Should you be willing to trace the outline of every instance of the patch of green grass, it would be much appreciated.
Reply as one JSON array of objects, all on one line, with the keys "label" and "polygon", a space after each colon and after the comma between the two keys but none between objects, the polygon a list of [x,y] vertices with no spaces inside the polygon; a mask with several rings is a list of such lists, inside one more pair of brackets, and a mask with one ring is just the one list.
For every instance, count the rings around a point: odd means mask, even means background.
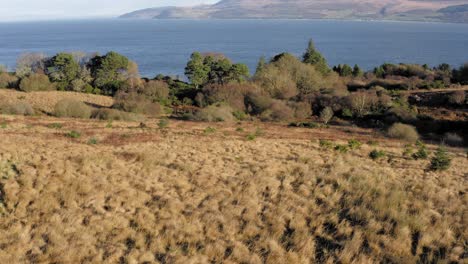
[{"label": "patch of green grass", "polygon": [[88,144],[90,145],[94,145],[98,144],[98,140],[95,138],[91,138],[88,140]]},{"label": "patch of green grass", "polygon": [[240,127],[239,127],[235,130],[238,132],[244,132],[244,129]]},{"label": "patch of green grass", "polygon": [[7,128],[7,123],[6,122],[2,122],[0,125],[0,128],[5,129]]},{"label": "patch of green grass", "polygon": [[360,149],[362,145],[363,144],[359,141],[354,139],[348,141],[348,146],[351,150]]},{"label": "patch of green grass", "polygon": [[373,150],[369,153],[369,157],[373,160],[377,160],[385,157],[386,155],[387,154],[383,151],[377,150]]},{"label": "patch of green grass", "polygon": [[51,129],[59,129],[63,128],[63,124],[59,123],[50,123],[52,124],[48,124],[47,127]]},{"label": "patch of green grass", "polygon": [[248,141],[252,141],[256,139],[257,138],[256,134],[251,133],[247,135],[246,138]]},{"label": "patch of green grass", "polygon": [[65,135],[70,138],[76,139],[81,137],[81,133],[77,131],[73,130],[69,132]]},{"label": "patch of green grass", "polygon": [[113,128],[113,123],[114,122],[110,121],[106,124],[106,128]]},{"label": "patch of green grass", "polygon": [[341,153],[345,153],[349,152],[349,147],[346,145],[336,145],[334,149],[334,150],[339,152]]},{"label": "patch of green grass", "polygon": [[159,119],[158,125],[159,129],[163,129],[167,128],[169,124],[169,120],[167,119],[161,119],[160,121]]},{"label": "patch of green grass", "polygon": [[208,127],[204,129],[204,134],[211,134],[216,132],[216,128],[210,127]]},{"label": "patch of green grass", "polygon": [[327,140],[325,140],[321,139],[319,142],[320,147],[324,149],[329,149],[333,148],[333,143],[331,141]]}]

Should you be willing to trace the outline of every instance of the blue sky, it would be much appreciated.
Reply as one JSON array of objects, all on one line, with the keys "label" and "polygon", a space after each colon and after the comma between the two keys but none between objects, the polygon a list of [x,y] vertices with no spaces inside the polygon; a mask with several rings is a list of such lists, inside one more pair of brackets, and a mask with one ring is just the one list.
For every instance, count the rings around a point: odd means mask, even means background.
[{"label": "blue sky", "polygon": [[55,19],[67,19],[93,17],[111,17],[139,9],[151,7],[176,5],[181,6],[193,5],[205,3],[207,4],[217,2],[216,0],[0,0],[0,21],[42,20]]}]

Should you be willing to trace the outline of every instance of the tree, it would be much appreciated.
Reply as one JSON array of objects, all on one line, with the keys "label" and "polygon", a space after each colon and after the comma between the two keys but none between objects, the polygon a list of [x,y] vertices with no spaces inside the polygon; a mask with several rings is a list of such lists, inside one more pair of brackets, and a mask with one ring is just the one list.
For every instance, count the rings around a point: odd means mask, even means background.
[{"label": "tree", "polygon": [[207,84],[225,84],[231,82],[235,82],[239,83],[243,82],[249,78],[249,70],[247,65],[238,63],[239,64],[234,64],[222,54],[209,54],[203,55],[195,51],[192,55],[185,69],[185,73],[196,89]]},{"label": "tree", "polygon": [[441,171],[449,169],[450,166],[452,161],[451,157],[449,155],[444,147],[439,147],[436,152],[434,157],[432,158],[431,162],[430,169],[434,171]]},{"label": "tree", "polygon": [[356,64],[355,64],[353,68],[353,76],[356,77],[360,77],[364,74],[360,67]]},{"label": "tree", "polygon": [[457,83],[459,83],[463,85],[467,85],[468,83],[468,63],[466,63],[457,70],[454,70],[453,73],[453,81]]},{"label": "tree", "polygon": [[303,56],[303,62],[306,63],[310,64],[315,66],[317,70],[323,74],[326,74],[330,72],[330,69],[326,60],[323,56],[315,47],[313,40],[309,40],[308,47],[306,51]]},{"label": "tree", "polygon": [[349,101],[350,107],[353,111],[358,117],[362,117],[369,112],[372,108],[374,106],[378,103],[378,98],[375,92],[367,91],[359,91],[354,93],[353,93],[348,97]]},{"label": "tree", "polygon": [[49,78],[54,82],[58,82],[58,90],[67,90],[71,89],[71,85],[72,81],[78,78],[80,71],[80,67],[71,54],[64,53],[60,53],[46,61],[47,71]]},{"label": "tree", "polygon": [[330,107],[325,107],[320,114],[320,119],[326,124],[333,118],[334,114],[334,112],[332,108]]},{"label": "tree", "polygon": [[196,89],[197,89],[202,85],[208,82],[208,75],[210,71],[210,67],[204,63],[204,59],[202,55],[198,52],[194,52],[191,56],[191,58],[187,65],[185,69],[185,74],[193,85],[194,85]]},{"label": "tree", "polygon": [[352,75],[353,75],[353,70],[349,65],[345,64],[339,64],[339,65],[334,67],[333,70],[333,71],[337,72],[340,76],[344,77],[348,77]]},{"label": "tree", "polygon": [[261,71],[265,69],[266,65],[267,65],[266,60],[264,56],[261,56],[257,64],[255,76],[256,75],[260,73],[261,73]]},{"label": "tree", "polygon": [[125,80],[125,74],[128,70],[129,63],[129,59],[122,55],[115,52],[110,52],[103,56],[97,56],[91,59],[89,66],[91,70],[92,75],[94,78],[94,85],[103,91],[104,94],[113,95],[122,88]]},{"label": "tree", "polygon": [[45,54],[39,53],[28,53],[20,55],[20,56],[17,60],[16,70],[16,74],[19,78],[23,78],[30,75],[34,73],[44,73],[44,62],[46,58]]}]

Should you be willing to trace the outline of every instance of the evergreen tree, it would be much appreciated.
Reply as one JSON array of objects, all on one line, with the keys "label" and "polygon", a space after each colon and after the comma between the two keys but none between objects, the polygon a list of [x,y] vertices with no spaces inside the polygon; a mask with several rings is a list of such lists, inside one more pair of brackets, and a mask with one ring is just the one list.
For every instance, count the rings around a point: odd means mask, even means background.
[{"label": "evergreen tree", "polygon": [[209,65],[205,65],[205,60],[202,55],[198,52],[194,52],[191,56],[191,58],[187,65],[185,69],[185,74],[193,85],[198,89],[201,85],[205,84],[208,80],[209,72],[210,70]]},{"label": "evergreen tree", "polygon": [[363,74],[363,72],[360,67],[356,64],[355,63],[353,70],[353,76],[356,77],[361,77]]},{"label": "evergreen tree", "polygon": [[58,90],[67,90],[71,88],[72,81],[78,78],[80,73],[80,66],[75,60],[71,54],[65,53],[59,53],[46,62],[47,72],[51,80],[58,83]]},{"label": "evergreen tree", "polygon": [[126,72],[128,71],[129,62],[130,62],[128,58],[122,55],[115,52],[110,52],[103,56],[97,56],[91,59],[89,66],[91,70],[92,75],[94,78],[94,83],[95,87],[101,89],[103,93],[110,95],[114,95],[123,86],[125,79]]},{"label": "evergreen tree", "polygon": [[256,75],[260,73],[261,71],[265,69],[267,62],[266,64],[266,60],[264,56],[261,56],[257,65],[256,69],[256,73],[255,73]]},{"label": "evergreen tree", "polygon": [[311,39],[308,44],[308,47],[306,51],[303,56],[303,62],[306,63],[310,64],[315,66],[317,70],[323,74],[326,74],[330,72],[330,69],[326,60],[323,56],[315,47],[314,43]]}]

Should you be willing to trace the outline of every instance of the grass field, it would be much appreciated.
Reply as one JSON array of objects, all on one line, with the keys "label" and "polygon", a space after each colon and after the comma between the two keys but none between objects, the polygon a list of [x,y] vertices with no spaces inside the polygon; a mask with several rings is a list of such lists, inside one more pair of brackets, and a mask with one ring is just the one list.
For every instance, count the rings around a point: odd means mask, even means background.
[{"label": "grass field", "polygon": [[[434,172],[428,170],[430,160],[414,160],[403,156],[405,143],[387,139],[372,130],[348,127],[334,127],[317,129],[289,128],[280,124],[244,123],[202,123],[170,121],[168,127],[158,126],[159,120],[148,120],[144,126],[136,123],[12,116],[2,115],[0,119],[0,257],[1,263],[338,263],[396,263],[465,262],[468,236],[467,184],[468,172],[466,152],[460,149],[449,149],[454,162],[448,171]],[[347,152],[334,145],[347,145],[352,138],[364,144]],[[385,156],[376,160],[369,159],[369,154],[373,149],[385,151]],[[427,146],[433,151],[436,146]]]}]

